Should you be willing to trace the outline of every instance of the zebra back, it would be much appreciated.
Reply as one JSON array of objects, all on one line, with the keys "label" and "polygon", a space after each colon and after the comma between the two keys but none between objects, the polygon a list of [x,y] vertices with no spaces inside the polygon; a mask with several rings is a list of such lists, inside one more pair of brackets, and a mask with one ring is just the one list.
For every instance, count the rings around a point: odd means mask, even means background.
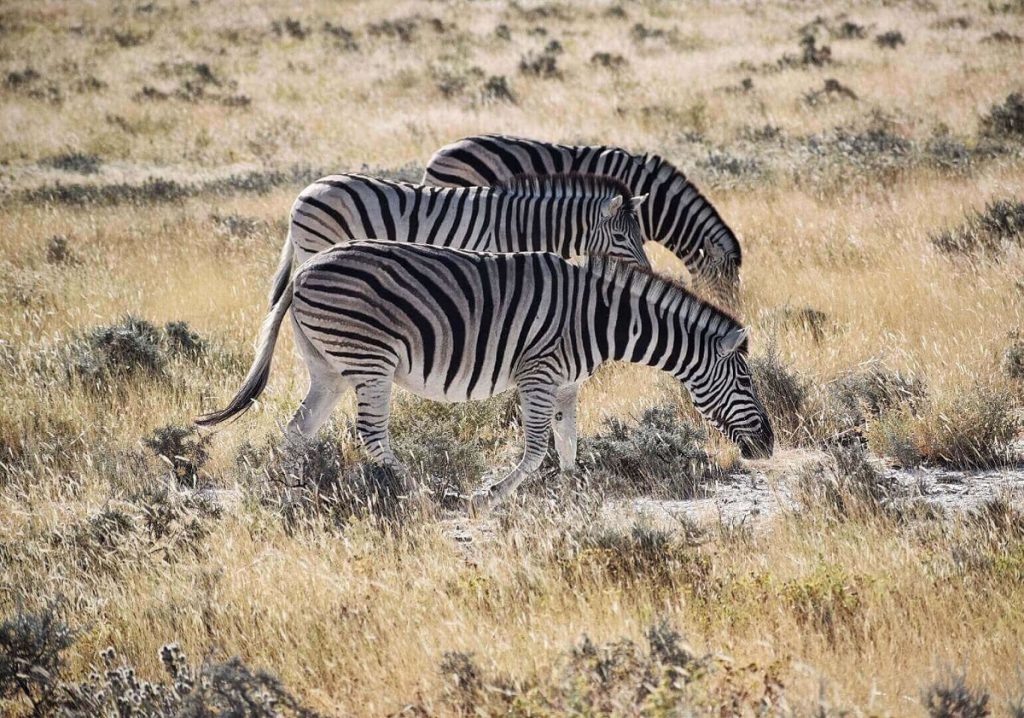
[{"label": "zebra back", "polygon": [[543,174],[580,172],[610,177],[623,182],[633,194],[650,194],[639,216],[643,240],[661,243],[683,260],[698,281],[721,298],[732,301],[742,257],[739,240],[714,207],[682,172],[662,157],[655,155],[634,155],[621,148],[608,146],[573,146],[502,135],[479,135],[461,139],[438,150],[427,165],[423,180],[424,184],[458,187],[495,185],[512,176],[525,173]]},{"label": "zebra back", "polygon": [[632,196],[626,184],[609,177],[580,175],[512,176],[492,187],[443,188],[394,182],[355,174],[342,174],[321,178],[303,190],[292,207],[289,237],[300,262],[317,252],[342,242],[360,239],[378,239],[495,252],[550,251],[568,257],[592,253],[608,253],[646,266],[641,229]]}]

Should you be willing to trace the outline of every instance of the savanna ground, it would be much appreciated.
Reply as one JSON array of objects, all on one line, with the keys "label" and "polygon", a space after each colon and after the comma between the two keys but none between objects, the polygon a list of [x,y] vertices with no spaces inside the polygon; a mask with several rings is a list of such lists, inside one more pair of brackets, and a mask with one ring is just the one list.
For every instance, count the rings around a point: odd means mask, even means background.
[{"label": "savanna ground", "polygon": [[[16,714],[214,715],[247,705],[242,714],[410,715],[715,714],[1024,715],[1024,513],[1014,488],[1024,396],[1024,96],[1024,7],[1018,0],[825,3],[432,3],[12,2],[0,6],[0,587],[0,711]],[[679,165],[707,192],[744,243],[741,315],[752,328],[758,380],[781,439],[775,458],[750,465],[699,423],[681,389],[661,374],[620,365],[603,370],[581,394],[581,475],[538,479],[485,523],[459,517],[457,496],[515,460],[520,438],[509,398],[451,408],[398,396],[393,424],[400,452],[434,488],[434,509],[395,508],[388,477],[364,464],[343,403],[329,429],[311,446],[283,451],[279,432],[305,389],[302,367],[285,335],[261,408],[214,435],[191,434],[189,419],[222,403],[246,371],[290,204],[301,185],[327,171],[362,169],[415,180],[434,148],[482,130],[659,152]],[[688,500],[713,494],[713,485],[756,488],[783,508],[769,520],[689,518]],[[953,482],[968,494],[976,481],[994,489],[970,506],[929,501]],[[680,262],[653,247],[657,268],[680,275]],[[645,515],[652,501],[682,510]]]}]

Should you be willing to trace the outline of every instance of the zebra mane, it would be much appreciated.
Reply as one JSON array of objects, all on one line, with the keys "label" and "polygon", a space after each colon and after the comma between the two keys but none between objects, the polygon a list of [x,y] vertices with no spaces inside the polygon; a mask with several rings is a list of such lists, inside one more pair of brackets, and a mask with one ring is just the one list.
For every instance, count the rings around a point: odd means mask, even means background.
[{"label": "zebra mane", "polygon": [[668,160],[661,156],[655,153],[648,153],[638,157],[637,160],[641,166],[660,180],[666,180],[673,176],[685,182],[690,182],[685,173]]},{"label": "zebra mane", "polygon": [[687,305],[687,314],[694,316],[703,308],[721,320],[719,324],[722,336],[735,329],[743,329],[743,325],[733,314],[694,294],[680,282],[649,269],[605,255],[590,255],[586,260],[585,266],[594,274],[617,286],[627,288],[631,295],[638,296],[644,293],[661,301],[671,298],[679,297],[680,306]]},{"label": "zebra mane", "polygon": [[552,195],[559,197],[575,197],[598,196],[604,198],[620,195],[627,199],[631,198],[632,194],[628,186],[620,180],[606,176],[578,173],[544,175],[524,174],[516,175],[493,185],[494,188],[519,196]]}]

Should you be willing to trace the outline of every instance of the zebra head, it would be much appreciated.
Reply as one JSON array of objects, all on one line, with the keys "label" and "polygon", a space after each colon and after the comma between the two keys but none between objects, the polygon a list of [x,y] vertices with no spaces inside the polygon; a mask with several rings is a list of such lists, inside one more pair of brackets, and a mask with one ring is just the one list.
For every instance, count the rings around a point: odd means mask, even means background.
[{"label": "zebra head", "polygon": [[643,248],[644,239],[636,211],[648,195],[632,197],[627,203],[622,195],[617,194],[612,197],[602,201],[598,220],[591,230],[584,243],[588,254],[601,254],[635,264],[647,269],[651,266]]},{"label": "zebra head", "polygon": [[735,235],[723,222],[715,231],[706,234],[690,268],[694,276],[694,286],[700,293],[713,297],[726,306],[735,306],[738,302],[739,273],[742,257],[739,242]]},{"label": "zebra head", "polygon": [[692,375],[689,387],[695,406],[708,421],[739,446],[743,457],[749,459],[770,457],[774,448],[774,435],[769,418],[756,392],[747,358],[747,330],[741,326],[730,329],[724,336],[707,336],[709,344],[706,356],[707,370],[701,375]]}]

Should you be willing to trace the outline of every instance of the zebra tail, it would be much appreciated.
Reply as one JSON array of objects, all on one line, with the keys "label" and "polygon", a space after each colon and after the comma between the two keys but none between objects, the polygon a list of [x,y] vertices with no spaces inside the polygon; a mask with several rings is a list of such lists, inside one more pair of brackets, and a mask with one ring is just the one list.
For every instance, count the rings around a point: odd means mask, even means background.
[{"label": "zebra tail", "polygon": [[274,275],[270,297],[270,306],[271,312],[285,291],[289,282],[294,254],[294,248],[291,236],[291,231],[290,229],[284,246],[282,249],[277,270]]},{"label": "zebra tail", "polygon": [[199,416],[194,422],[200,426],[213,426],[247,411],[263,391],[268,381],[274,350],[282,321],[292,302],[292,282],[289,280],[263,323],[258,341],[256,357],[241,387],[225,409]]}]

